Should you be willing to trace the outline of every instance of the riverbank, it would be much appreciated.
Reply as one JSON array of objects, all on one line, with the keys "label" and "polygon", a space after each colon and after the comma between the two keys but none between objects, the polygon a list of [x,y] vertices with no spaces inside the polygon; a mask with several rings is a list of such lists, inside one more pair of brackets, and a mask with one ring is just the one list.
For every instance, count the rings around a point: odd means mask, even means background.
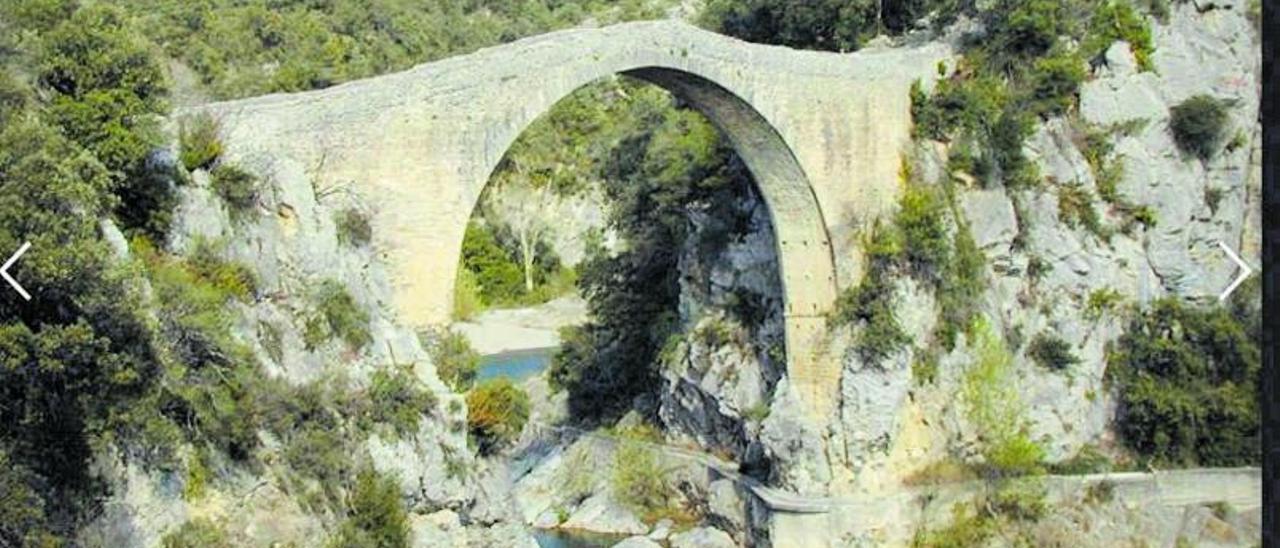
[{"label": "riverbank", "polygon": [[562,327],[583,323],[587,316],[586,302],[576,294],[563,297],[535,307],[511,309],[497,309],[484,312],[469,321],[454,323],[453,329],[465,336],[476,351],[483,355],[491,355],[558,347],[560,343],[558,332]]}]

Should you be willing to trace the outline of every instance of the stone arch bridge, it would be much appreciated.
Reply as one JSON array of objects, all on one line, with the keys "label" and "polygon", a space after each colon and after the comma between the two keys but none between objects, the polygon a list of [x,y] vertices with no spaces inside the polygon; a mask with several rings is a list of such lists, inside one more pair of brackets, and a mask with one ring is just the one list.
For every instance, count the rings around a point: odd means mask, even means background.
[{"label": "stone arch bridge", "polygon": [[447,322],[464,230],[484,185],[510,145],[532,121],[576,89],[604,76],[623,74],[658,84],[703,113],[728,137],[752,173],[772,214],[784,292],[788,378],[818,419],[833,408],[840,369],[839,358],[826,352],[825,320],[839,289],[857,278],[861,269],[855,227],[891,207],[898,193],[901,156],[910,139],[909,89],[912,81],[936,77],[936,64],[950,54],[943,45],[841,54],[803,51],[745,43],[672,20],[555,32],[322,90],[266,96],[200,106],[219,120],[227,158],[264,155],[307,171],[318,188],[345,184],[371,212],[375,248],[389,267],[398,316],[411,326]]}]

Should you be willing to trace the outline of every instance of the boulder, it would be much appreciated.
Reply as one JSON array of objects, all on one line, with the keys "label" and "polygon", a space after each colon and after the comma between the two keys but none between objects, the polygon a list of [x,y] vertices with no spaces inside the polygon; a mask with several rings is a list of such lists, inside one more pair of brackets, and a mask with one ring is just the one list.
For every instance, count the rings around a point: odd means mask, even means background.
[{"label": "boulder", "polygon": [[671,536],[670,548],[736,548],[737,545],[729,534],[713,527],[701,527]]}]

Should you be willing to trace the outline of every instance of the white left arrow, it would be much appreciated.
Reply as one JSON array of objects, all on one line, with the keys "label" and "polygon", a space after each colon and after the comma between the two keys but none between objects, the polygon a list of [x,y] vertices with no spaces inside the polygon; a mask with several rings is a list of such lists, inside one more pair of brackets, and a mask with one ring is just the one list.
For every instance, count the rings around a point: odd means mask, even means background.
[{"label": "white left arrow", "polygon": [[8,273],[8,269],[30,248],[30,242],[25,242],[0,268],[0,276],[14,288],[24,299],[29,301],[31,298],[30,294]]},{"label": "white left arrow", "polygon": [[1219,301],[1222,302],[1226,300],[1234,290],[1252,274],[1252,270],[1248,264],[1244,261],[1223,242],[1219,241],[1219,245],[1240,268],[1240,273],[1238,277],[1220,294]]}]

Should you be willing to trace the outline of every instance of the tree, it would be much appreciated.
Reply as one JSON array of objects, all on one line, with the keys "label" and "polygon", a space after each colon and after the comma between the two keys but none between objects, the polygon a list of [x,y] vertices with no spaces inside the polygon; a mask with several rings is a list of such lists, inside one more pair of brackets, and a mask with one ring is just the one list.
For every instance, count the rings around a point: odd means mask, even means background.
[{"label": "tree", "polygon": [[[533,292],[535,285],[535,265],[540,242],[551,226],[553,211],[557,199],[549,186],[530,180],[501,183],[485,195],[486,219],[504,224],[516,239],[521,267],[523,271],[525,293]],[[518,177],[522,174],[516,169],[513,176]]]}]

